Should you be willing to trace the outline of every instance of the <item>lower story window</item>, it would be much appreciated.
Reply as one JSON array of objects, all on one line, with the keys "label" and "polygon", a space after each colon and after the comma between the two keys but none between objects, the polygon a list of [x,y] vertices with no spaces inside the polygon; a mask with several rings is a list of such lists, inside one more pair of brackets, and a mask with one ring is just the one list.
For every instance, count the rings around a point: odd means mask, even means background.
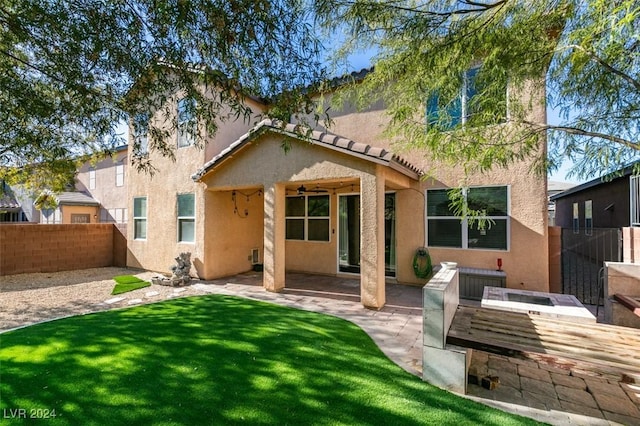
[{"label": "lower story window", "polygon": [[[468,218],[460,218],[455,215],[450,204],[449,189],[436,189],[427,191],[427,223],[428,243],[429,247],[447,247],[467,249],[482,249],[509,250],[509,192],[507,186],[493,186],[489,187],[474,187],[462,189],[465,205],[474,212],[482,212],[482,216],[475,216],[471,222]],[[478,219],[483,219],[484,226],[479,226]]]},{"label": "lower story window", "polygon": [[309,196],[309,195],[286,197],[286,239],[292,240],[315,241],[330,241],[330,199],[328,195]]}]

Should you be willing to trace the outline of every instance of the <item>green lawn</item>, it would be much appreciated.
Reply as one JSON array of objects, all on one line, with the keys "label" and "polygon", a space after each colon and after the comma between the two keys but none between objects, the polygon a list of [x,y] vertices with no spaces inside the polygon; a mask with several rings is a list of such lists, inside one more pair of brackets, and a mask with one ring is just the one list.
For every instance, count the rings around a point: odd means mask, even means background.
[{"label": "green lawn", "polygon": [[55,410],[56,417],[46,421],[46,425],[187,424],[315,424],[322,425],[483,424],[487,425],[534,424],[527,419],[510,415],[440,390],[407,373],[384,356],[370,338],[355,325],[334,317],[229,296],[207,296],[179,299],[125,309],[69,318],[33,326],[0,335],[0,412],[4,413],[3,421],[25,408],[27,415],[45,415],[47,410]]},{"label": "green lawn", "polygon": [[130,275],[122,275],[112,278],[116,283],[112,291],[111,295],[116,295],[131,291],[142,288],[149,287],[151,283],[134,276]]}]

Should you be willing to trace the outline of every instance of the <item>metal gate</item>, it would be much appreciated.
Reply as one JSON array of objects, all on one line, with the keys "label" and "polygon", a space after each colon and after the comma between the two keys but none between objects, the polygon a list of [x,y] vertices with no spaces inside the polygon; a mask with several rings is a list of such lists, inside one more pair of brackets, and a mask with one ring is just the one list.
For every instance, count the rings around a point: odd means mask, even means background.
[{"label": "metal gate", "polygon": [[586,235],[585,230],[581,228],[579,233],[575,233],[573,229],[562,229],[562,250],[561,254],[563,293],[574,295],[583,303],[596,305],[601,304],[602,292],[602,281],[599,272],[605,261],[622,261],[622,233],[620,229],[614,228],[593,228],[590,235]]}]

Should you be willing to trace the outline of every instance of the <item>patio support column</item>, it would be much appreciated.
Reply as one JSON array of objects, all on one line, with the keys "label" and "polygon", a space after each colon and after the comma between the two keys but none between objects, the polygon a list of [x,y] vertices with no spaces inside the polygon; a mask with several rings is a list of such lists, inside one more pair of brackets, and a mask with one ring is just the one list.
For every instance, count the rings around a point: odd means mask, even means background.
[{"label": "patio support column", "polygon": [[381,166],[376,166],[376,173],[364,175],[361,179],[361,212],[360,219],[361,239],[360,256],[361,276],[361,303],[366,307],[378,309],[383,308],[385,300],[384,240],[385,236],[384,215],[384,204],[385,196],[384,175]]},{"label": "patio support column", "polygon": [[275,183],[264,188],[264,222],[263,285],[266,290],[273,292],[280,292],[285,286],[285,190],[283,185]]}]

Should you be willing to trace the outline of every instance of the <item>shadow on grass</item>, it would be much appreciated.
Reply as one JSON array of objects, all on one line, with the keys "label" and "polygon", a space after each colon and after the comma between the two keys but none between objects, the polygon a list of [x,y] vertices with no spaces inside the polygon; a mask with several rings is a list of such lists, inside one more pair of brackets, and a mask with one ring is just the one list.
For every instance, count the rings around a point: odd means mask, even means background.
[{"label": "shadow on grass", "polygon": [[435,388],[404,371],[386,358],[368,336],[356,326],[338,318],[230,296],[208,296],[174,300],[122,310],[104,312],[41,324],[1,335],[0,360],[2,371],[0,407],[5,414],[17,409],[55,409],[57,416],[47,424],[364,424],[530,424],[529,420],[498,411]]}]

